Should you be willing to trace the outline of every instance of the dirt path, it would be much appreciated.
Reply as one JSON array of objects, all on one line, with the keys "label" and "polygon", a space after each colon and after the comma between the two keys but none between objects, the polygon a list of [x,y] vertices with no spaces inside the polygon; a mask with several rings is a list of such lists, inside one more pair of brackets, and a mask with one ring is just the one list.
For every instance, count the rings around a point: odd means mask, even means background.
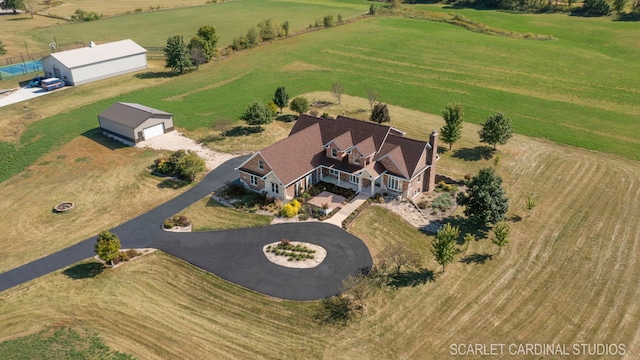
[{"label": "dirt path", "polygon": [[173,131],[163,135],[155,137],[149,140],[138,143],[136,147],[144,148],[146,147],[158,150],[169,150],[174,151],[183,149],[195,151],[196,153],[206,161],[208,170],[213,170],[221,164],[234,157],[233,155],[214,151],[198,143],[192,139],[186,137],[181,133],[177,131]]}]

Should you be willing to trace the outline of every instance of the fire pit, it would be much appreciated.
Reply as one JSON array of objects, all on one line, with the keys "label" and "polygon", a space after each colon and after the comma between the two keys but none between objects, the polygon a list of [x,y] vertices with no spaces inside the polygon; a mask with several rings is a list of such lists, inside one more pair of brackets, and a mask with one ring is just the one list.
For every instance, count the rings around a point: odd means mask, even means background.
[{"label": "fire pit", "polygon": [[58,213],[61,213],[70,211],[74,209],[75,207],[74,203],[72,202],[61,202],[54,207],[54,211]]}]

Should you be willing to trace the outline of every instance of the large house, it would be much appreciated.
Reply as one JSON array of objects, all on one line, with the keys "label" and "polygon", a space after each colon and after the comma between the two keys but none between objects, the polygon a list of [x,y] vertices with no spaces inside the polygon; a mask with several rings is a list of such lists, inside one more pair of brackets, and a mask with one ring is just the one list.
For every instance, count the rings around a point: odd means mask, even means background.
[{"label": "large house", "polygon": [[297,196],[319,181],[324,181],[351,188],[359,192],[364,191],[372,195],[380,191],[400,194],[408,198],[413,198],[422,192],[433,190],[435,183],[438,132],[433,130],[429,143],[405,137],[403,132],[392,127],[340,116],[336,120],[300,115],[288,137],[255,153],[237,168],[242,183],[252,190],[266,194],[271,197],[287,200]]}]

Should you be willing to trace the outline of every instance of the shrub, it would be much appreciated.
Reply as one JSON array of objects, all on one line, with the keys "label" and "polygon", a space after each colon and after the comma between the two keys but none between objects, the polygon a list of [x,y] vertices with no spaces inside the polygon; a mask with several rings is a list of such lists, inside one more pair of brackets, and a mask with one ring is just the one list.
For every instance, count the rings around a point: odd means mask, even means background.
[{"label": "shrub", "polygon": [[326,27],[332,27],[335,23],[333,15],[326,15],[328,16],[324,16],[323,21],[323,25]]},{"label": "shrub", "polygon": [[297,211],[298,213],[301,208],[301,203],[297,200],[294,199],[290,204],[296,209],[296,213]]},{"label": "shrub", "polygon": [[453,198],[450,194],[446,193],[444,193],[434,200],[432,204],[432,207],[434,210],[437,209],[444,211],[450,208],[453,204]]},{"label": "shrub", "polygon": [[131,258],[130,257],[127,252],[120,251],[122,252],[119,253],[119,257],[121,261],[127,261]]},{"label": "shrub", "polygon": [[309,214],[303,213],[305,214],[300,214],[299,216],[299,220],[304,221],[308,220],[309,216]]},{"label": "shrub", "polygon": [[280,241],[280,245],[285,246],[290,245],[290,240],[285,238],[284,238]]},{"label": "shrub", "polygon": [[426,209],[427,207],[427,203],[425,201],[421,201],[417,204],[418,208],[422,209]]},{"label": "shrub", "polygon": [[297,211],[295,207],[290,204],[286,204],[288,205],[283,206],[280,213],[281,213],[281,216],[289,218],[293,218],[297,213]]},{"label": "shrub", "polygon": [[172,219],[166,219],[163,224],[164,228],[168,229],[172,229],[174,227],[174,223],[173,223]]},{"label": "shrub", "polygon": [[134,249],[130,249],[126,251],[126,252],[130,259],[131,258],[135,257],[139,255],[138,251]]}]

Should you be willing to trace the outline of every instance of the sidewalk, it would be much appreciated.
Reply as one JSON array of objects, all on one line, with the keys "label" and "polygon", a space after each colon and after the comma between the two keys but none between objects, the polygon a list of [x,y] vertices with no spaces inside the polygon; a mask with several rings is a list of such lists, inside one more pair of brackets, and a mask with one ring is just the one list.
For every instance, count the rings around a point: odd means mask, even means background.
[{"label": "sidewalk", "polygon": [[330,218],[323,221],[323,222],[335,225],[342,228],[342,223],[345,219],[365,202],[369,197],[364,191],[358,194],[345,206],[339,211]]}]

